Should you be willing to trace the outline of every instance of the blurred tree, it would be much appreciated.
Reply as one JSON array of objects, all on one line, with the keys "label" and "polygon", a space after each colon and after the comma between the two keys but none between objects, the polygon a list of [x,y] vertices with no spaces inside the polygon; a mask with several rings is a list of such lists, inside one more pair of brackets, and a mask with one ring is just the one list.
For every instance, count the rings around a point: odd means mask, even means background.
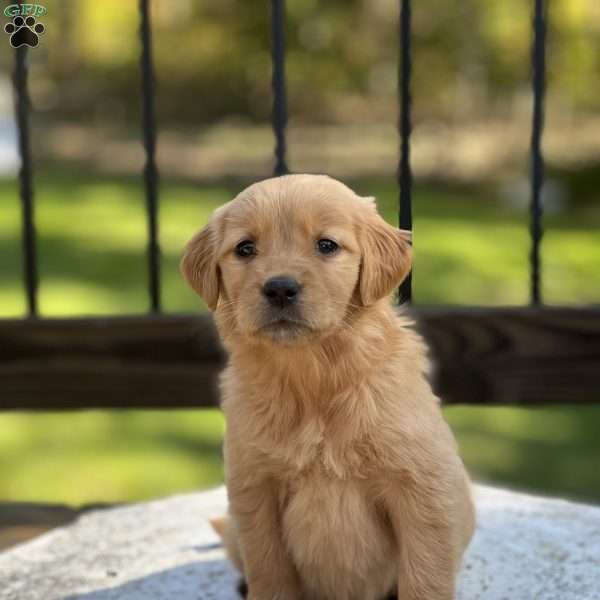
[{"label": "blurred tree", "polygon": [[[225,116],[238,115],[255,122],[267,122],[270,112],[269,4],[236,0],[153,0],[154,45],[158,85],[158,107],[161,124],[187,127],[190,123],[210,122]],[[528,87],[532,3],[519,0],[464,0],[460,2],[421,0],[414,2],[414,92],[418,100],[416,117],[460,118],[508,111]],[[394,0],[296,0],[288,3],[287,21],[289,98],[292,115],[316,122],[329,122],[364,116],[375,120],[392,110],[396,85],[398,1]],[[137,122],[138,101],[139,21],[136,0],[63,0],[48,4],[47,32],[41,48],[30,54],[36,76],[32,79],[34,103],[56,120],[111,120],[118,125]],[[600,110],[600,5],[597,0],[553,0],[551,4],[549,83],[566,110]],[[0,59],[7,69],[13,55],[6,44]]]}]

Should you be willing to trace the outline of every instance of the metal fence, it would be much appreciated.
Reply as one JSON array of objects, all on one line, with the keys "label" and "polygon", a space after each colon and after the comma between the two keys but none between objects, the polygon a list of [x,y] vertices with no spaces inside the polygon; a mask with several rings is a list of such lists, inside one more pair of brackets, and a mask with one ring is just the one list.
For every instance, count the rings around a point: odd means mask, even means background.
[{"label": "metal fence", "polygon": [[[0,320],[0,409],[60,409],[106,407],[159,407],[204,406],[216,404],[215,378],[224,360],[210,316],[184,317],[161,315],[158,171],[155,158],[156,134],[150,0],[139,0],[141,55],[140,63],[143,141],[146,156],[143,177],[146,195],[149,316],[94,319],[38,319],[37,270],[33,175],[30,144],[27,47],[15,49],[15,75],[16,114],[21,165],[19,176],[23,229],[24,281],[29,317],[21,320]],[[436,386],[447,402],[500,403],[588,402],[600,399],[600,310],[596,308],[542,308],[540,286],[541,264],[543,162],[541,144],[543,127],[546,56],[547,0],[533,0],[532,55],[531,204],[530,232],[531,236],[531,307],[508,309],[428,309],[412,307],[431,346],[438,366]],[[411,0],[400,0],[398,77],[400,157],[398,169],[400,227],[412,230],[411,121]],[[271,0],[274,176],[288,173],[286,155],[285,0]],[[400,288],[401,302],[411,301],[411,275]]]}]

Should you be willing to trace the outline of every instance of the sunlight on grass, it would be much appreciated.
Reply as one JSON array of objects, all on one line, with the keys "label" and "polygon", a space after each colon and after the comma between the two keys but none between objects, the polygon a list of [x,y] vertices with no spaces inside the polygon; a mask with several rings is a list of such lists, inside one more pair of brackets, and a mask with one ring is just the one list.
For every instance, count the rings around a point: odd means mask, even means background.
[{"label": "sunlight on grass", "polygon": [[106,287],[94,283],[69,280],[64,280],[60,278],[52,278],[43,282],[40,288],[40,294],[43,298],[42,309],[46,315],[70,317],[76,314],[86,314],[74,311],[73,306],[90,307],[89,314],[100,315],[111,315],[123,313],[119,308],[125,306],[131,307],[128,312],[142,312],[145,308],[145,300],[142,294],[124,289],[107,290]]},{"label": "sunlight on grass", "polygon": [[17,184],[15,180],[0,178],[0,318],[22,316],[26,309],[25,298],[21,281],[22,259],[20,235],[21,227],[21,215]]},{"label": "sunlight on grass", "polygon": [[165,309],[172,312],[196,310],[203,305],[200,300],[184,282],[177,267],[185,244],[199,228],[207,222],[211,213],[219,206],[230,200],[234,196],[234,191],[223,187],[203,186],[172,186],[165,183],[161,208],[161,245],[163,253],[162,268],[163,298]]},{"label": "sunlight on grass", "polygon": [[77,504],[99,501],[111,502],[142,499],[215,485],[222,481],[221,443],[224,427],[222,415],[216,410],[163,412],[143,411],[106,412],[98,411],[71,413],[0,414],[0,429],[7,434],[0,437],[0,498],[7,500],[26,500]]},{"label": "sunlight on grass", "polygon": [[598,304],[600,300],[600,226],[591,222],[593,229],[588,231],[582,229],[560,230],[549,229],[544,239],[543,288],[545,297],[552,303],[578,304],[591,303]]},{"label": "sunlight on grass", "polygon": [[[38,235],[39,291],[40,312],[45,316],[105,315],[148,312],[146,240],[146,219],[143,196],[139,181],[125,178],[109,182],[93,178],[86,180],[75,177],[64,178],[41,175],[36,198],[36,227]],[[228,189],[168,183],[163,186],[161,212],[162,279],[165,310],[176,311],[196,309],[202,304],[182,281],[177,264],[184,245],[194,231],[206,223],[211,211],[232,197]],[[15,187],[6,179],[0,182],[0,231],[2,235],[0,262],[2,277],[0,284],[0,317],[22,316],[25,308],[21,269],[20,216]]]},{"label": "sunlight on grass", "polygon": [[[7,500],[26,500],[75,504],[99,501],[109,502],[145,499],[220,484],[223,480],[222,461],[220,447],[224,429],[223,417],[218,410],[179,411],[95,411],[76,413],[0,414],[0,496]],[[597,424],[600,420],[600,407],[558,407],[535,409],[460,406],[445,408],[445,414],[457,437],[465,463],[476,479],[522,489],[600,502],[600,479],[597,474],[597,459],[600,454],[600,443],[597,437]]]},{"label": "sunlight on grass", "polygon": [[[517,225],[502,223],[492,227],[484,225],[474,226],[468,222],[438,221],[426,217],[419,222],[418,247],[415,258],[413,278],[415,302],[434,303],[494,305],[501,304],[525,304],[528,300],[528,278],[527,265],[523,258],[526,254],[527,232]],[[496,242],[490,243],[491,237],[495,240],[504,240],[504,244]],[[440,295],[435,297],[436,289]]]},{"label": "sunlight on grass", "polygon": [[600,502],[600,479],[597,468],[597,462],[600,455],[600,441],[597,436],[597,425],[600,421],[600,406],[564,406],[530,409],[502,407],[446,407],[445,415],[454,430],[467,467],[479,479],[537,492],[567,496]]},{"label": "sunlight on grass", "polygon": [[[40,309],[44,316],[61,316],[124,313],[143,313],[148,310],[145,207],[140,181],[134,178],[107,178],[41,173],[36,188],[36,215],[40,279]],[[527,303],[529,278],[527,217],[474,190],[461,192],[417,186],[415,193],[415,246],[414,295],[417,302],[427,304],[499,305]],[[166,312],[198,310],[202,305],[181,279],[177,266],[185,243],[217,207],[230,199],[246,184],[203,185],[165,180],[161,185],[160,229],[162,293]],[[585,303],[599,300],[600,228],[593,218],[567,213],[549,223],[543,247],[544,290],[547,302]],[[0,316],[20,316],[25,308],[21,273],[20,216],[14,181],[0,179],[0,271]],[[397,223],[397,190],[393,180],[368,179],[349,182],[362,193],[375,193],[383,215],[392,223]]]}]

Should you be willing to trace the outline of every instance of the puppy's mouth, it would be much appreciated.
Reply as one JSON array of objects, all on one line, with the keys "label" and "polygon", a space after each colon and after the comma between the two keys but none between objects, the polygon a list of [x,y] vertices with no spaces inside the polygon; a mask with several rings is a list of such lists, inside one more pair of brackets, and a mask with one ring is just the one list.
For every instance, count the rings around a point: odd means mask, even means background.
[{"label": "puppy's mouth", "polygon": [[309,334],[313,331],[313,328],[303,320],[295,317],[278,315],[271,318],[260,327],[258,331],[263,334],[267,335],[272,338],[282,340]]}]

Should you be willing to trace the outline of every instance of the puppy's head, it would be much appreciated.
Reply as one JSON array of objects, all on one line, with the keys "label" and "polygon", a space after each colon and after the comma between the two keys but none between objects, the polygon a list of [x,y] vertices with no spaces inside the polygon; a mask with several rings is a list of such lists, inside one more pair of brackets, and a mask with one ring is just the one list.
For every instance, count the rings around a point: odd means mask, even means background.
[{"label": "puppy's head", "polygon": [[402,281],[409,271],[411,262],[410,234],[388,225],[378,214],[373,199],[360,197],[342,183],[324,176],[292,175],[271,179],[252,185],[214,213],[209,223],[189,241],[181,263],[181,270],[186,280],[216,314],[218,326],[225,335],[258,336],[270,342],[291,344],[327,335],[344,326],[350,313],[368,309],[379,300],[388,296]]}]

